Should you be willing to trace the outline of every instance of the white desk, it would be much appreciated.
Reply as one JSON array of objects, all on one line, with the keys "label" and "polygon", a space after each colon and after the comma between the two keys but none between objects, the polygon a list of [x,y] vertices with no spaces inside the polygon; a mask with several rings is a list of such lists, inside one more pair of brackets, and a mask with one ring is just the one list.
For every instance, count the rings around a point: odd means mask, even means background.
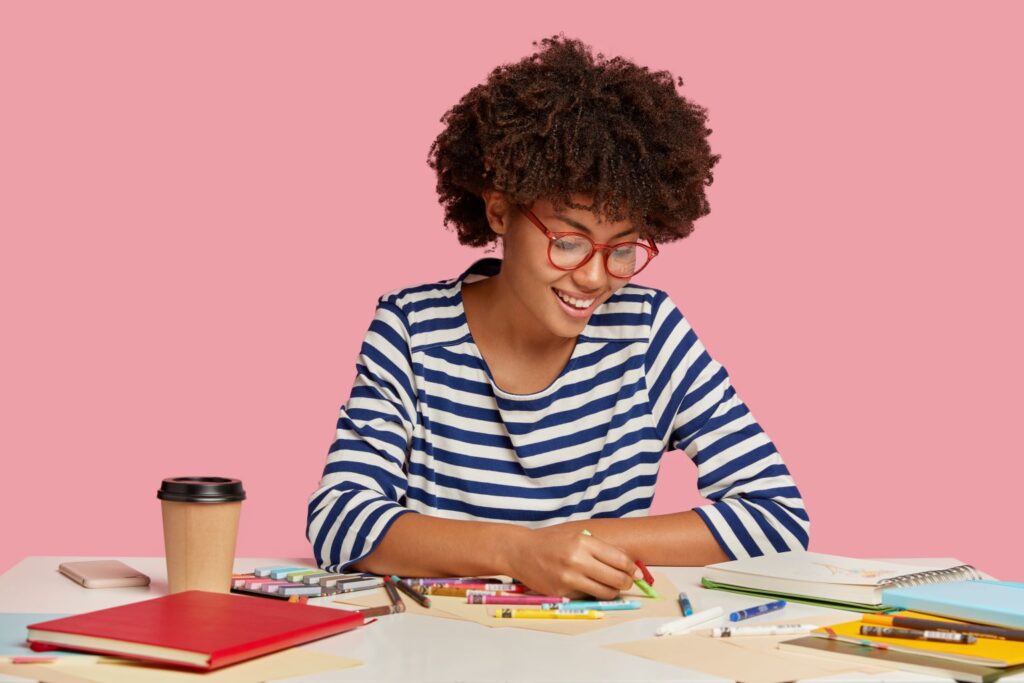
[{"label": "white desk", "polygon": [[[293,679],[288,682],[337,681],[439,682],[444,681],[565,681],[569,682],[631,681],[721,682],[719,678],[606,649],[602,645],[652,637],[657,626],[669,619],[642,619],[582,635],[568,636],[511,628],[489,628],[473,623],[408,614],[386,616],[367,627],[311,643],[304,647],[364,661],[364,666]],[[163,557],[117,557],[152,578],[151,586],[143,588],[84,589],[55,571],[60,562],[98,558],[36,556],[25,559],[0,576],[0,612],[73,614],[110,607],[167,594],[166,571]],[[701,568],[661,568],[681,590],[686,591],[698,609],[720,605],[728,611],[748,606],[752,598],[699,587]],[[235,572],[249,571],[258,566],[313,566],[309,558],[237,558]],[[857,681],[932,681],[937,679],[913,674],[893,673],[882,676],[859,675]],[[794,618],[827,613],[824,609],[790,602],[785,616]],[[331,605],[331,598],[310,600],[310,604]],[[837,622],[849,618],[850,613],[834,611]],[[847,676],[815,680],[836,682],[851,680]],[[0,675],[0,681],[24,681]],[[1024,681],[1024,675],[1001,680]],[[387,604],[386,595],[380,590],[381,604]]]}]

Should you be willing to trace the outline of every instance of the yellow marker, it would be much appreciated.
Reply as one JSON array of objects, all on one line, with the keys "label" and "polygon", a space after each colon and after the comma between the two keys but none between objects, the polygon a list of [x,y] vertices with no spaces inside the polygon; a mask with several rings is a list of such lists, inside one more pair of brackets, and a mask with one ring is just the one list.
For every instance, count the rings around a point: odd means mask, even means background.
[{"label": "yellow marker", "polygon": [[494,614],[494,618],[525,618],[548,619],[602,619],[605,617],[604,613],[596,610],[565,610],[555,609],[551,610],[535,609],[513,608],[497,609]]}]

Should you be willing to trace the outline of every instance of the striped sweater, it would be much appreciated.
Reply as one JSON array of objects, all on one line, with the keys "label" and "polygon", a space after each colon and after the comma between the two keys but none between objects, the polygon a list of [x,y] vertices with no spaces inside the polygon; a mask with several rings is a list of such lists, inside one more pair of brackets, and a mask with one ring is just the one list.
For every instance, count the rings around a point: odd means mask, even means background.
[{"label": "striped sweater", "polygon": [[663,291],[628,283],[595,309],[561,374],[546,389],[527,395],[509,393],[496,386],[468,328],[461,297],[461,284],[491,276],[500,270],[500,259],[481,259],[458,278],[394,292],[380,298],[356,365],[357,373],[349,400],[343,406],[319,487],[308,499],[307,533],[318,565],[338,572],[372,552],[399,515],[412,511],[450,519],[510,522],[535,527],[588,518],[646,516],[651,505],[661,456],[667,450],[682,450],[697,467],[697,489],[710,502],[695,508],[727,555],[734,559],[807,547],[809,519],[796,486],[775,447],[731,385],[725,368],[712,359],[676,306]]}]

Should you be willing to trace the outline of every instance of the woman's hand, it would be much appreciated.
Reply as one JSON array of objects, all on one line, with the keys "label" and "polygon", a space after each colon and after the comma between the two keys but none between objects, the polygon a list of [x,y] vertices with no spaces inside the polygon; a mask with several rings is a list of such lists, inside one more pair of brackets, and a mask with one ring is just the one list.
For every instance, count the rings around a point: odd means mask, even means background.
[{"label": "woman's hand", "polygon": [[601,599],[615,599],[620,592],[629,588],[634,580],[643,576],[633,559],[622,549],[581,533],[578,524],[560,524],[538,529],[523,529],[527,533],[517,534],[509,553],[510,574],[533,590],[545,595],[557,595],[575,598],[590,596]]}]

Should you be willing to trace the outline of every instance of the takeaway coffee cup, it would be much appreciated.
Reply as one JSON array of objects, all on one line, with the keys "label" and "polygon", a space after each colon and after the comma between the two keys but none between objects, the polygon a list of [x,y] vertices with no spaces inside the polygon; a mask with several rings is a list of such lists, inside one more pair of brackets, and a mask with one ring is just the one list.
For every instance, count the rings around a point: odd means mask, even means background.
[{"label": "takeaway coffee cup", "polygon": [[220,477],[178,477],[164,479],[156,497],[161,499],[166,560],[170,593],[193,590],[227,593],[230,588],[241,503],[246,497],[240,480]]}]

